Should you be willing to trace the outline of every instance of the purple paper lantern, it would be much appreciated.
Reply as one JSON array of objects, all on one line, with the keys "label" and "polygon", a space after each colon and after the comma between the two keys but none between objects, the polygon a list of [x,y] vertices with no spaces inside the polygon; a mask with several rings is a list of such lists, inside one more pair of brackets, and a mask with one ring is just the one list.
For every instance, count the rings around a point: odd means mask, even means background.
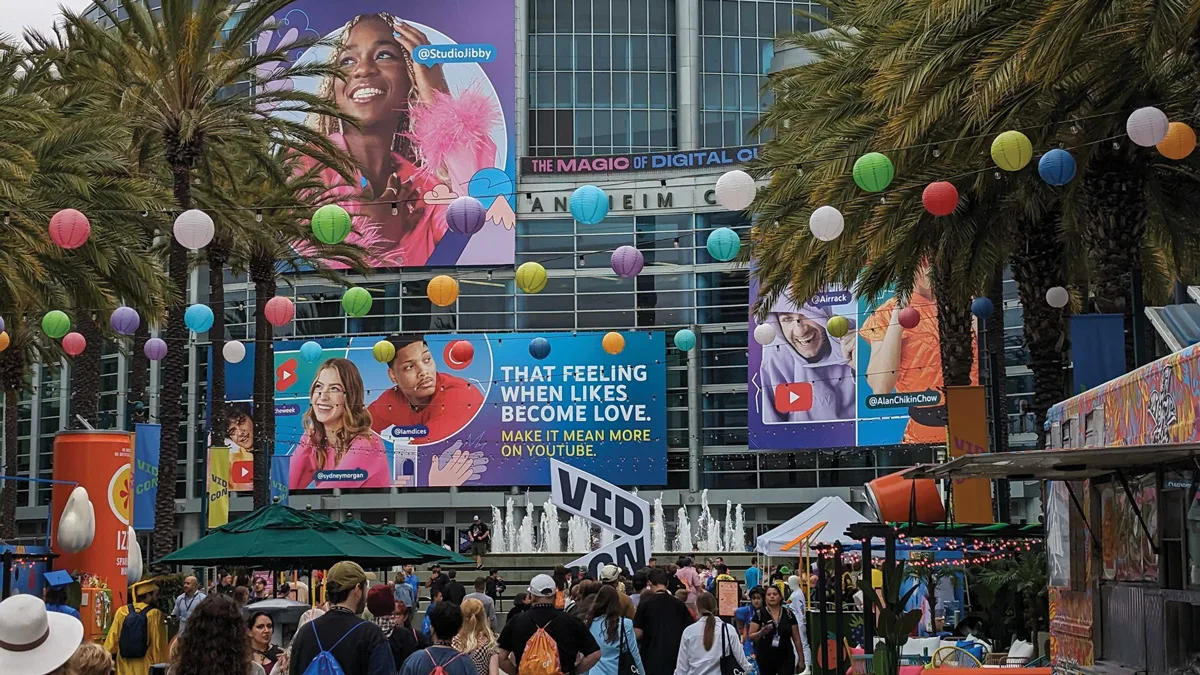
[{"label": "purple paper lantern", "polygon": [[117,334],[126,336],[131,335],[136,331],[140,324],[140,317],[136,310],[125,306],[121,306],[114,310],[110,317],[110,326]]},{"label": "purple paper lantern", "polygon": [[486,219],[486,212],[480,201],[473,197],[464,195],[457,198],[448,206],[446,213],[446,221],[450,229],[457,233],[469,236],[474,234],[484,227]]},{"label": "purple paper lantern", "polygon": [[157,337],[148,339],[144,347],[144,354],[152,361],[158,361],[163,359],[167,353],[167,343],[163,340]]},{"label": "purple paper lantern", "polygon": [[637,248],[627,245],[616,248],[611,257],[611,267],[618,276],[625,278],[631,278],[636,276],[642,271],[644,264],[644,258],[642,253]]}]

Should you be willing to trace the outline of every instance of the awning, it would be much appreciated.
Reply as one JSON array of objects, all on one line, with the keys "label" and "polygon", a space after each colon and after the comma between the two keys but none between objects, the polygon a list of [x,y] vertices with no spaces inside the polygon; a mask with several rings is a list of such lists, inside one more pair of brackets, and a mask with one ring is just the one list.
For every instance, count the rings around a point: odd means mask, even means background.
[{"label": "awning", "polygon": [[1193,461],[1200,457],[1200,443],[1187,444],[1122,446],[1098,448],[1059,449],[980,454],[963,456],[939,465],[920,465],[903,472],[905,478],[960,479],[973,477],[991,479],[1007,478],[1014,480],[1076,480],[1096,477],[1127,470],[1147,469]]}]

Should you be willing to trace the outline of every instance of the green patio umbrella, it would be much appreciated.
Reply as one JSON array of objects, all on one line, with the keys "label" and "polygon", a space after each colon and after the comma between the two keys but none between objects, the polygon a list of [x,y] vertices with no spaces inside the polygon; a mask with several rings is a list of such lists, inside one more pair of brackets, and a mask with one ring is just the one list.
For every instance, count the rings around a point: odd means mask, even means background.
[{"label": "green patio umbrella", "polygon": [[398,548],[402,551],[408,551],[425,558],[421,563],[470,564],[472,560],[401,528],[390,525],[371,525],[357,519],[349,519],[338,524],[353,532],[366,536],[378,537],[377,541],[382,541],[385,546]]}]

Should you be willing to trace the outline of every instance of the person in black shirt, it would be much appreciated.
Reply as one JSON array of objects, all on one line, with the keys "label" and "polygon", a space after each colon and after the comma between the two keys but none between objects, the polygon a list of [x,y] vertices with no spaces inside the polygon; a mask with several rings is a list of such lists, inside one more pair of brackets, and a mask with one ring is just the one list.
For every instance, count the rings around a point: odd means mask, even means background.
[{"label": "person in black shirt", "polygon": [[443,592],[444,597],[444,586],[449,580],[447,576],[441,572],[440,565],[435,564],[431,568],[430,576],[426,583],[426,585],[430,592],[432,598],[432,592],[436,589]]},{"label": "person in black shirt", "polygon": [[756,614],[751,622],[748,637],[756,642],[754,647],[759,669],[760,675],[789,675],[804,670],[803,650],[797,618],[789,608],[783,605],[782,594],[776,586],[768,586],[765,591],[765,604]]},{"label": "person in black shirt", "polygon": [[395,615],[397,622],[388,638],[388,643],[396,666],[401,667],[409,656],[419,650],[429,647],[431,643],[427,637],[412,626],[412,610],[402,602],[396,602]]},{"label": "person in black shirt", "polygon": [[671,564],[666,567],[666,571],[668,575],[666,588],[671,595],[673,595],[679,590],[684,588],[684,583],[676,576],[679,568],[676,564]]},{"label": "person in black shirt", "polygon": [[674,673],[681,641],[684,629],[694,621],[685,603],[674,597],[668,590],[669,574],[663,568],[651,568],[648,573],[648,583],[653,592],[643,596],[638,604],[634,619],[634,627],[641,643],[641,655],[647,674]]},{"label": "person in black shirt", "polygon": [[485,593],[494,600],[496,611],[501,611],[501,604],[502,596],[506,588],[506,584],[500,574],[498,569],[492,568],[486,580]]},{"label": "person in black shirt", "polygon": [[533,578],[528,590],[532,600],[530,608],[509,620],[504,627],[498,641],[499,668],[504,672],[513,675],[517,673],[527,644],[539,628],[543,628],[556,643],[559,653],[561,667],[564,675],[581,674],[593,667],[600,659],[601,654],[598,644],[583,621],[553,607],[557,586],[553,578],[543,573]]},{"label": "person in black shirt", "polygon": [[511,623],[515,617],[528,610],[530,606],[529,601],[529,594],[526,592],[521,592],[513,598],[513,605],[510,609],[507,616],[507,623]]},{"label": "person in black shirt", "polygon": [[391,651],[380,628],[373,623],[364,620],[359,616],[366,607],[366,583],[375,576],[366,572],[356,562],[342,561],[332,566],[326,575],[325,585],[327,599],[331,606],[328,612],[305,625],[296,635],[292,643],[289,671],[291,675],[302,675],[322,649],[330,650],[346,675],[379,675],[395,673],[396,667]]},{"label": "person in black shirt", "polygon": [[456,571],[451,569],[448,573],[448,580],[443,587],[443,598],[447,601],[452,603],[458,607],[467,594],[464,586],[456,580]]},{"label": "person in black shirt", "polygon": [[478,570],[483,570],[483,557],[487,552],[490,541],[490,531],[488,526],[480,520],[479,516],[475,515],[471,526],[468,531],[470,543],[470,549],[475,558]]}]

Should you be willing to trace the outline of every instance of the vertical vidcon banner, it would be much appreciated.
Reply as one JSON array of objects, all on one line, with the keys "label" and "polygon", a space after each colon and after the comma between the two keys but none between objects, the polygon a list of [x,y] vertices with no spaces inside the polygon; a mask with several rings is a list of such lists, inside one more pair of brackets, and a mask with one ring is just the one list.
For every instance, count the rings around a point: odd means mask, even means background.
[{"label": "vertical vidcon banner", "polygon": [[229,498],[230,452],[228,448],[222,447],[213,447],[209,449],[208,462],[209,477],[207,494],[208,502],[208,528],[214,528],[219,527],[229,522]]},{"label": "vertical vidcon banner", "polygon": [[287,505],[289,498],[288,477],[290,457],[282,456],[274,456],[271,458],[270,471],[270,496],[273,503],[277,501],[283,505]]},{"label": "vertical vidcon banner", "polygon": [[134,465],[133,478],[134,488],[133,511],[133,526],[136,531],[154,530],[155,514],[155,501],[157,493],[161,428],[159,424],[134,424]]},{"label": "vertical vidcon banner", "polygon": [[[968,455],[987,453],[989,450],[988,420],[985,388],[981,386],[953,386],[945,388],[949,418],[949,433],[948,448],[950,457],[955,458]],[[954,479],[952,490],[952,500],[955,522],[962,523],[987,524],[994,522],[992,497],[990,480],[983,478]]]},{"label": "vertical vidcon banner", "polygon": [[[320,172],[327,188],[353,216],[354,226],[349,241],[366,247],[373,267],[403,267],[513,264],[515,252],[515,46],[515,3],[491,0],[299,0],[278,13],[272,28],[258,37],[259,48],[287,47],[298,39],[323,38],[322,45],[289,51],[288,58],[296,67],[317,63],[341,65],[345,78],[292,77],[290,87],[332,101],[343,114],[360,122],[353,126],[332,118],[307,116],[276,109],[273,113],[303,123],[345,149],[360,169],[348,180],[330,167]],[[446,207],[459,196],[476,197],[485,211],[483,225],[449,226]],[[316,167],[317,162],[305,156],[303,167]]]},{"label": "vertical vidcon banner", "polygon": [[650,515],[648,502],[591,474],[560,461],[550,460],[552,501],[555,506],[616,534],[613,542],[587,555],[568,563],[568,567],[586,567],[594,578],[599,578],[599,571],[604,565],[615,564],[632,574],[647,564],[650,556]]}]

